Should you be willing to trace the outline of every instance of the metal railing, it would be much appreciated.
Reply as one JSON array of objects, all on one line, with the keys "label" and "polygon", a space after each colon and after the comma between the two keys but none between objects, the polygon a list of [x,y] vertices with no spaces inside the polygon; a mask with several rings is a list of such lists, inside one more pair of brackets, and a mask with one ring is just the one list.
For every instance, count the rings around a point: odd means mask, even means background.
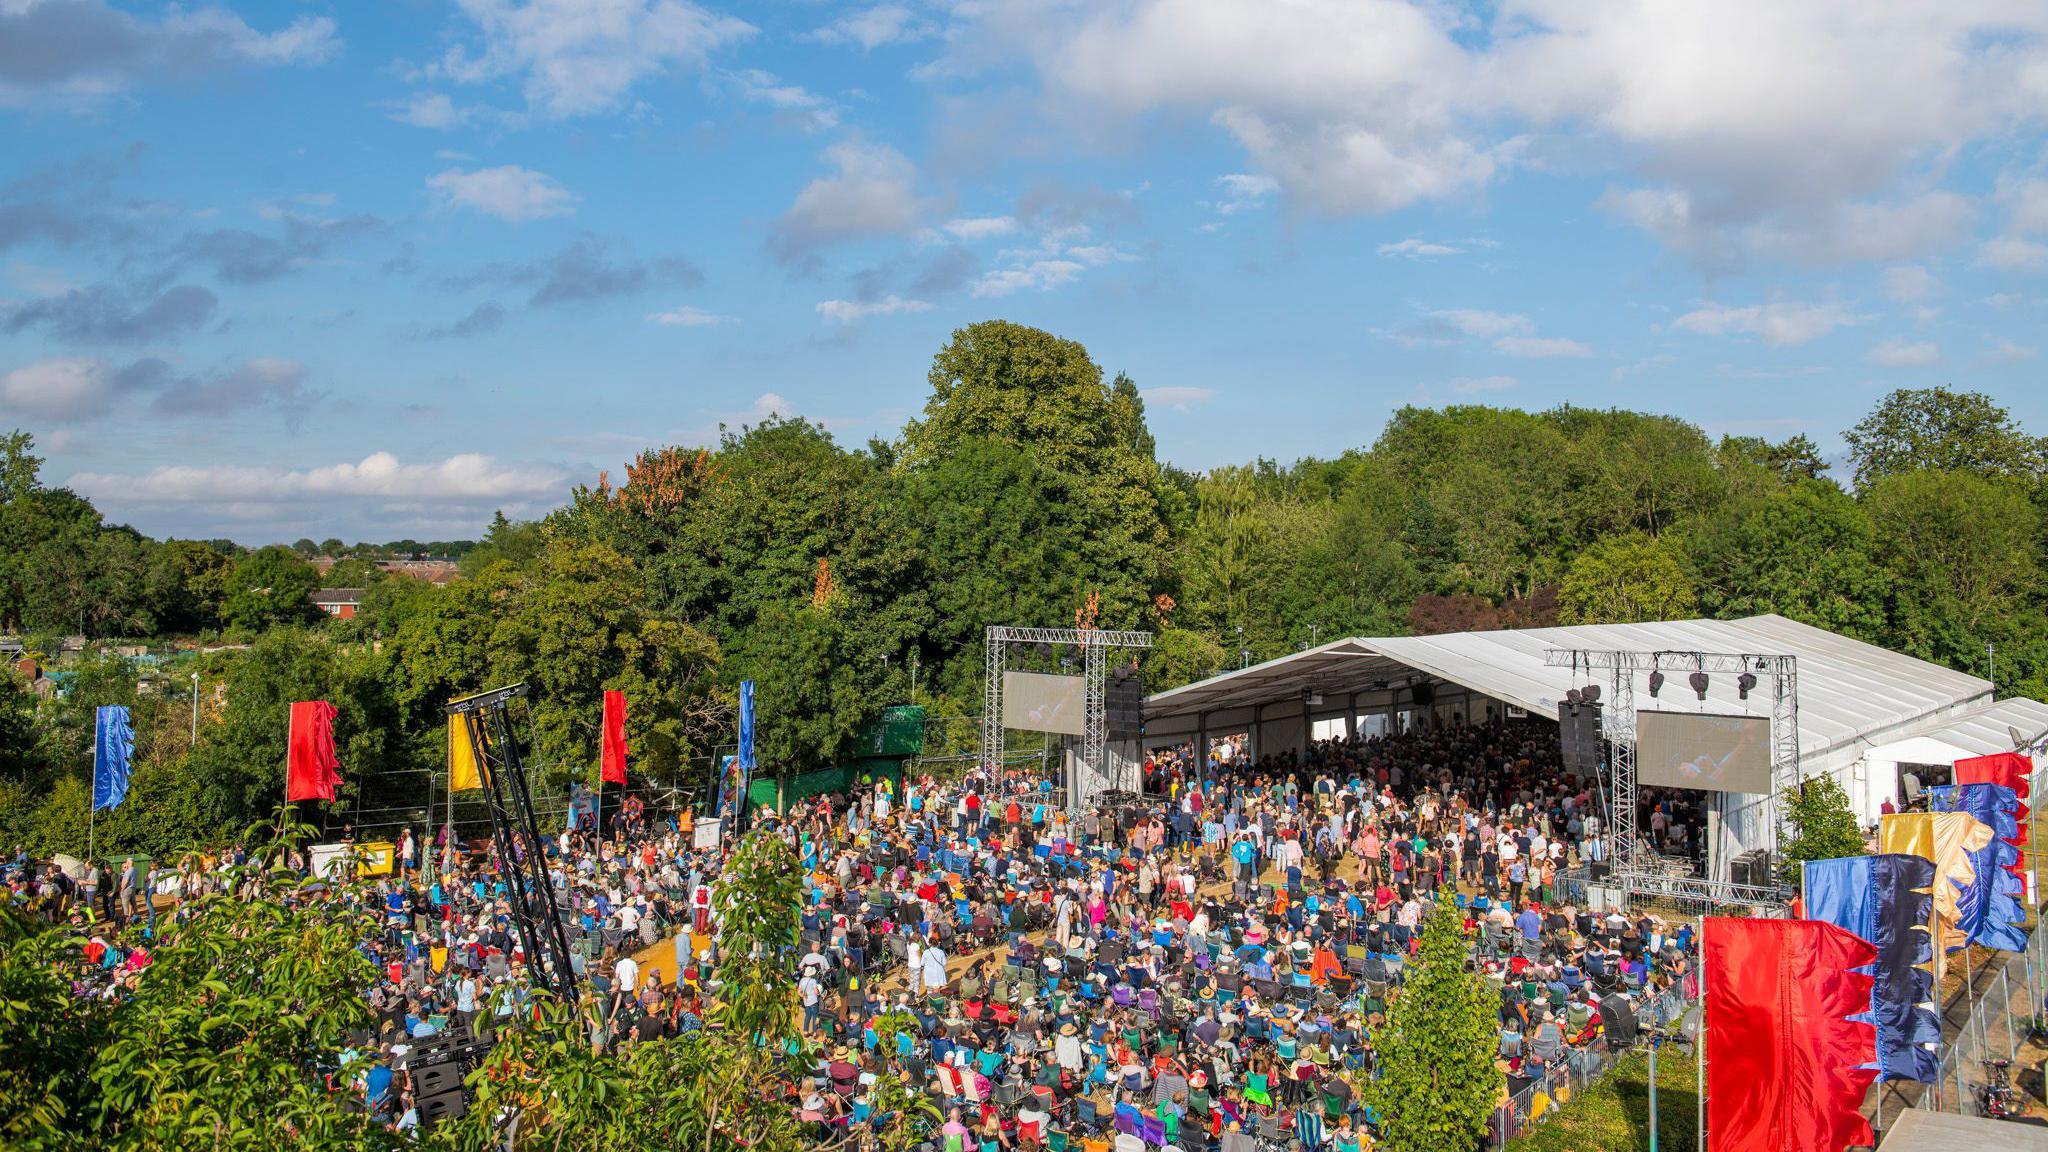
[{"label": "metal railing", "polygon": [[[1640,1046],[1624,1049],[1593,1048],[1569,1049],[1557,1064],[1544,1070],[1544,1074],[1512,1094],[1495,1111],[1491,1124],[1494,1149],[1504,1148],[1510,1140],[1529,1131],[1587,1087],[1608,1073],[1620,1059]],[[1686,997],[1683,983],[1673,985],[1646,1000],[1637,1010],[1640,1031],[1667,1027],[1682,1018],[1692,1002]]]},{"label": "metal railing", "polygon": [[[2040,1022],[2048,994],[2048,934],[2035,927],[2024,952],[2004,954],[2004,960],[1977,970],[1966,986],[1963,1019],[1945,1038],[1935,1082],[1927,1085],[1915,1107],[1919,1109],[1984,1116],[1985,1089],[1995,1073],[1988,1061],[2013,1061],[2014,1067],[2005,1070],[2008,1084],[2016,1074],[2019,1054]],[[1951,955],[1950,962],[1970,962],[1966,952]]]}]

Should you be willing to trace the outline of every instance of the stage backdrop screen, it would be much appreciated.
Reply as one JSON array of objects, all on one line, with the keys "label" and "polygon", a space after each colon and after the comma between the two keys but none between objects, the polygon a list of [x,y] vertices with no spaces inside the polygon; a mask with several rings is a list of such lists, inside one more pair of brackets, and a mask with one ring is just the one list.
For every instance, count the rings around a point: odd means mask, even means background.
[{"label": "stage backdrop screen", "polygon": [[1750,793],[1771,792],[1771,758],[1770,722],[1767,718],[1651,711],[1638,712],[1638,781],[1645,785]]},{"label": "stage backdrop screen", "polygon": [[1007,671],[1003,675],[1003,724],[1011,730],[1045,732],[1077,736],[1083,735],[1085,730],[1085,687],[1083,677]]}]

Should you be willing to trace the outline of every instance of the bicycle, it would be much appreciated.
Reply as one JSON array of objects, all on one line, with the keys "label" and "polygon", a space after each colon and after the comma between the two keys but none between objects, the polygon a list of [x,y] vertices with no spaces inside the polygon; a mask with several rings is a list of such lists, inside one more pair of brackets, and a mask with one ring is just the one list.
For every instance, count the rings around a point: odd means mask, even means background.
[{"label": "bicycle", "polygon": [[2024,1114],[2025,1106],[2018,1092],[2011,1083],[2009,1072],[2011,1061],[2004,1059],[1994,1059],[1981,1062],[1987,1070],[1986,1082],[1979,1094],[1980,1115],[1994,1119],[2014,1119]]}]

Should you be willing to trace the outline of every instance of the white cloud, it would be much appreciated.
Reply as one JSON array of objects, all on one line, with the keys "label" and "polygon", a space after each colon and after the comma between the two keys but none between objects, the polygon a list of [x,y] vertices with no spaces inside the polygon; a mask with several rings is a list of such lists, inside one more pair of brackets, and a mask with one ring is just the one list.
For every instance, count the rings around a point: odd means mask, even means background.
[{"label": "white cloud", "polygon": [[134,15],[96,0],[0,0],[0,101],[0,106],[26,104],[43,97],[72,103],[89,102],[143,83],[178,79],[240,65],[275,66],[318,64],[332,57],[341,47],[333,18],[302,16],[275,32],[260,32],[222,5],[189,9],[167,5],[160,20]]},{"label": "white cloud", "polygon": [[1229,215],[1259,207],[1271,196],[1279,191],[1279,183],[1272,176],[1252,174],[1227,174],[1217,178],[1216,183],[1222,191],[1223,198],[1215,207],[1220,214]]},{"label": "white cloud", "polygon": [[264,505],[348,497],[376,497],[428,502],[491,502],[558,494],[566,481],[561,471],[552,467],[503,463],[483,454],[459,454],[434,462],[406,464],[389,452],[377,452],[356,463],[339,463],[306,470],[222,464],[160,467],[142,475],[90,472],[73,474],[69,486],[94,498],[130,504],[177,504],[211,502],[250,502]]},{"label": "white cloud", "polygon": [[998,297],[1025,290],[1045,291],[1071,282],[1085,269],[1085,265],[1077,261],[1064,259],[1044,259],[989,272],[975,282],[970,291],[972,296],[979,298]]},{"label": "white cloud", "polygon": [[959,7],[942,70],[998,72],[1019,54],[1035,68],[1050,107],[1071,132],[1112,139],[1137,132],[1156,113],[1209,118],[1294,200],[1329,213],[1379,213],[1429,201],[1466,199],[1528,156],[1624,171],[1606,206],[1704,264],[1780,258],[1812,263],[1900,260],[1963,237],[1974,207],[1943,185],[1952,156],[2038,119],[2048,87],[2048,9],[2036,4],[1891,4],[1857,0],[1729,0],[1709,4],[1512,0],[1496,5],[1454,5],[1431,0],[1300,0],[1277,6],[1230,0],[1129,0],[1113,5],[981,0]]},{"label": "white cloud", "polygon": [[933,305],[922,300],[904,299],[892,294],[877,300],[865,301],[853,301],[837,299],[818,302],[816,311],[827,321],[844,325],[867,317],[900,313],[915,313],[929,311]]},{"label": "white cloud", "polygon": [[2003,177],[1997,183],[1997,197],[2008,212],[2008,226],[2015,233],[2048,233],[2048,178],[2036,177],[2023,178]]},{"label": "white cloud", "polygon": [[1396,242],[1378,244],[1377,253],[1383,257],[1402,257],[1419,260],[1463,254],[1464,249],[1443,243],[1426,241],[1420,238],[1412,237]]},{"label": "white cloud", "polygon": [[1903,265],[1887,268],[1882,275],[1885,296],[1897,302],[1912,303],[1927,299],[1942,289],[1941,281],[1921,265]]},{"label": "white cloud", "polygon": [[1140,397],[1148,406],[1161,407],[1184,413],[1212,399],[1216,392],[1209,388],[1189,386],[1162,386],[1140,389]]},{"label": "white cloud", "polygon": [[884,3],[847,13],[829,24],[806,35],[806,39],[825,44],[855,44],[868,51],[888,45],[912,42],[932,36],[937,31],[931,22],[922,18],[909,6],[899,3]]},{"label": "white cloud", "polygon": [[1838,327],[1855,325],[1869,318],[1854,314],[1836,303],[1816,305],[1788,301],[1742,307],[1727,307],[1709,304],[1682,315],[1672,323],[1676,329],[1702,335],[1753,335],[1774,346],[1793,346],[1805,344],[1828,334]]},{"label": "white cloud", "polygon": [[1869,352],[1867,359],[1874,364],[1886,367],[1922,367],[1934,364],[1941,358],[1938,344],[1930,342],[1910,342],[1895,336],[1882,341]]},{"label": "white cloud", "polygon": [[839,111],[831,101],[798,85],[784,83],[775,74],[757,69],[748,69],[733,73],[731,79],[742,96],[751,101],[769,106],[808,132],[817,132],[836,127],[839,122]]},{"label": "white cloud", "polygon": [[74,420],[90,415],[104,406],[114,392],[108,370],[102,362],[89,358],[52,358],[34,362],[0,375],[0,411],[8,419],[47,420]]},{"label": "white cloud", "polygon": [[1519,382],[1515,377],[1504,375],[1492,375],[1483,377],[1462,377],[1453,379],[1448,383],[1453,392],[1463,394],[1468,394],[1509,389],[1518,386]]},{"label": "white cloud", "polygon": [[458,109],[451,98],[444,92],[416,93],[407,100],[394,106],[388,115],[390,119],[413,126],[428,129],[445,129],[458,126],[469,119],[468,109]]},{"label": "white cloud", "polygon": [[1442,309],[1428,312],[1425,317],[1442,324],[1462,335],[1483,338],[1493,338],[1515,333],[1526,333],[1533,330],[1533,323],[1527,315],[1468,309]]},{"label": "white cloud", "polygon": [[1496,349],[1508,355],[1526,358],[1577,358],[1590,357],[1593,353],[1591,348],[1572,339],[1518,336],[1509,336],[1496,341]]},{"label": "white cloud", "polygon": [[700,327],[739,323],[737,317],[715,314],[690,305],[683,305],[671,310],[649,314],[647,319],[662,326]]},{"label": "white cloud", "polygon": [[942,231],[960,241],[971,242],[1007,235],[1016,229],[1016,219],[1011,216],[1005,216],[955,218],[940,227]]},{"label": "white cloud", "polygon": [[513,165],[469,171],[451,167],[428,179],[427,186],[440,195],[446,204],[469,207],[506,221],[521,222],[573,214],[576,196],[544,173]]},{"label": "white cloud", "polygon": [[479,27],[481,46],[453,46],[428,72],[468,84],[517,75],[529,106],[559,119],[619,108],[634,84],[677,68],[702,68],[711,53],[754,35],[755,29],[745,22],[681,0],[458,0],[459,8]]},{"label": "white cloud", "polygon": [[799,192],[790,208],[776,221],[769,245],[783,261],[800,261],[824,245],[867,236],[903,234],[912,230],[925,207],[914,191],[917,169],[905,155],[887,146],[852,140],[835,143],[823,155],[835,170],[833,175],[814,179]]},{"label": "white cloud", "polygon": [[2005,271],[2028,273],[2048,271],[2048,245],[2011,236],[2000,236],[1987,241],[1980,247],[1976,261],[1979,265]]},{"label": "white cloud", "polygon": [[2023,345],[2009,339],[2002,338],[1980,358],[1986,362],[1997,364],[2007,364],[2023,362],[2035,358],[2039,353],[2038,347]]}]

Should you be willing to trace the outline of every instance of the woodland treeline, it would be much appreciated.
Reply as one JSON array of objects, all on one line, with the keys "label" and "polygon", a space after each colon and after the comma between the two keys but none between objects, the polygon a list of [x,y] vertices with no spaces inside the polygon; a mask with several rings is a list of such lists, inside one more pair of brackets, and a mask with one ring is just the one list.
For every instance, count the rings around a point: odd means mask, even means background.
[{"label": "woodland treeline", "polygon": [[[1810,439],[1719,438],[1671,415],[1568,407],[1535,413],[1479,406],[1398,410],[1374,442],[1330,459],[1261,460],[1196,474],[1159,459],[1137,380],[1104,372],[1078,343],[1008,322],[963,327],[931,362],[926,408],[893,439],[844,446],[806,420],[774,420],[726,432],[716,444],[649,447],[617,475],[595,476],[541,521],[495,521],[482,541],[432,544],[460,556],[464,578],[441,586],[380,573],[369,545],[322,577],[305,560],[313,541],[248,551],[220,541],[153,540],[104,521],[85,499],[45,484],[27,436],[8,438],[0,468],[0,623],[47,649],[61,632],[108,638],[206,637],[251,645],[191,659],[155,682],[116,656],[83,659],[64,697],[40,702],[17,680],[0,693],[0,836],[44,850],[82,848],[91,708],[125,702],[137,709],[138,763],[131,801],[101,821],[102,844],[155,849],[219,836],[270,811],[281,779],[286,702],[318,696],[337,703],[345,777],[383,802],[416,803],[443,757],[442,702],[514,678],[534,685],[533,735],[540,760],[558,774],[595,775],[600,692],[625,689],[638,778],[670,782],[730,735],[737,683],[757,681],[764,772],[793,772],[833,762],[876,710],[917,696],[937,716],[970,714],[979,706],[982,631],[996,623],[1155,629],[1146,685],[1153,691],[1339,636],[1774,612],[1982,675],[1993,643],[2001,693],[2048,694],[2042,573],[2048,449],[1986,396],[1946,389],[1893,392],[1845,433],[1850,458],[1832,473]],[[323,620],[305,600],[320,585],[367,588],[355,620]],[[189,670],[201,674],[199,740],[190,740]]]}]

